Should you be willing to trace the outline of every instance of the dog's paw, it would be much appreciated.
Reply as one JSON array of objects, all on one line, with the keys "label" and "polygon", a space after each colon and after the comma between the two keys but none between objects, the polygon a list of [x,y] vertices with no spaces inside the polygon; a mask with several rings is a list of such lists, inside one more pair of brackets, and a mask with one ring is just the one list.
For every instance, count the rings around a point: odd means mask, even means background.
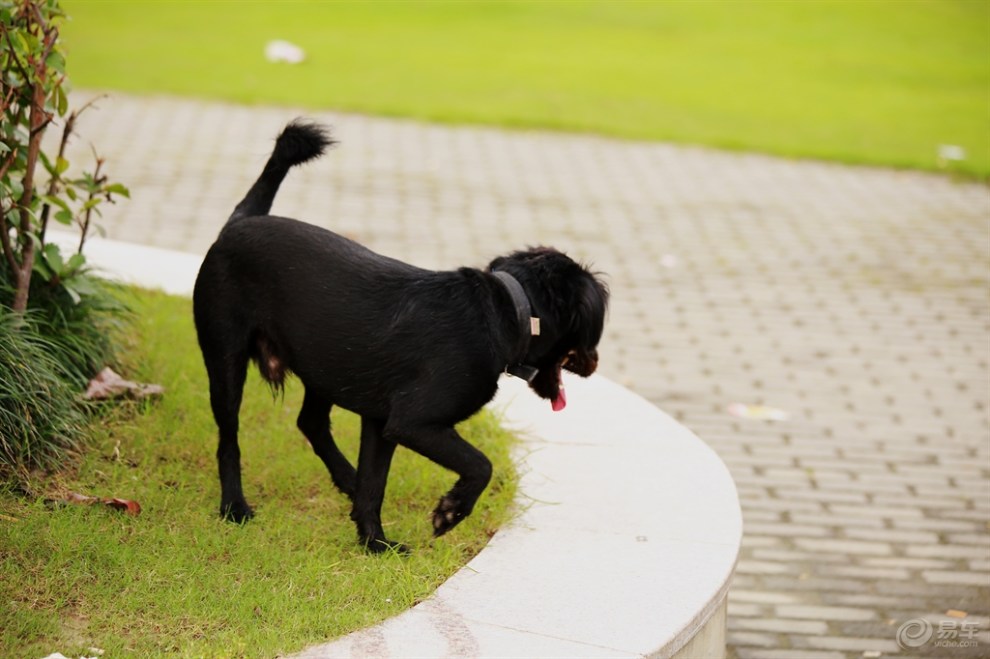
[{"label": "dog's paw", "polygon": [[363,546],[371,553],[376,554],[393,553],[404,556],[408,556],[412,553],[410,548],[404,544],[387,540],[382,538],[380,539],[368,539],[362,541]]},{"label": "dog's paw", "polygon": [[254,512],[246,502],[242,501],[236,501],[228,503],[222,503],[220,509],[220,515],[224,520],[240,524],[246,522],[254,517]]},{"label": "dog's paw", "polygon": [[459,523],[466,517],[468,513],[462,510],[462,505],[460,501],[453,498],[449,494],[442,497],[433,513],[432,521],[434,529],[434,536],[439,537],[447,532]]}]

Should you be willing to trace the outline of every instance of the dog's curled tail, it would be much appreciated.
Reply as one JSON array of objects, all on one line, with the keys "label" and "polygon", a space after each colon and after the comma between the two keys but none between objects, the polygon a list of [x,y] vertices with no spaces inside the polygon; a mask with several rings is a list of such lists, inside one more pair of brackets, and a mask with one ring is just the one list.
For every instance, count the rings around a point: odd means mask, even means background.
[{"label": "dog's curled tail", "polygon": [[300,119],[296,119],[289,123],[277,138],[274,149],[262,173],[243,199],[235,208],[227,222],[243,217],[263,215],[268,213],[280,185],[291,167],[321,156],[327,148],[336,143],[331,138],[326,127]]}]

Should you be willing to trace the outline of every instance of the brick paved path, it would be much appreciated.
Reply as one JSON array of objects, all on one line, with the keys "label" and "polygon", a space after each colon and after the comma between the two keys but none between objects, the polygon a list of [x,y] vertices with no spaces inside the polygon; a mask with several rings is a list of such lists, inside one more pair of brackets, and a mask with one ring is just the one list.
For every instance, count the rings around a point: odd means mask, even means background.
[{"label": "brick paved path", "polygon": [[[615,300],[602,349],[602,373],[634,389],[685,423],[721,454],[738,484],[746,522],[744,549],[730,599],[730,654],[740,657],[986,656],[990,651],[990,386],[990,196],[986,187],[917,173],[866,169],[582,136],[441,126],[327,113],[318,118],[333,124],[342,145],[327,158],[290,174],[273,209],[345,233],[378,251],[428,267],[481,266],[494,254],[529,244],[552,243],[608,273]],[[262,166],[278,128],[297,111],[116,95],[85,116],[72,158],[80,159],[94,141],[115,178],[131,186],[134,199],[106,212],[104,225],[112,238],[202,253]],[[918,617],[932,621],[934,638],[918,649],[899,650],[894,638],[901,623]],[[774,421],[735,417],[725,410],[735,402],[780,408],[790,416]]]}]

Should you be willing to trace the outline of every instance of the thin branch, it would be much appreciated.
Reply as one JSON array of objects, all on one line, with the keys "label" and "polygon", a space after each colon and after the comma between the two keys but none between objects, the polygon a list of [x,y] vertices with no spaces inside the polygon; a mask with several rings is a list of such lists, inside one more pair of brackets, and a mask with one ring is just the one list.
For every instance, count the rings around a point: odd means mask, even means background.
[{"label": "thin branch", "polygon": [[11,150],[7,158],[0,166],[0,178],[3,178],[8,170],[15,161],[18,151],[16,148]]},{"label": "thin branch", "polygon": [[22,64],[17,56],[15,49],[10,36],[10,31],[4,28],[3,32],[10,49],[10,54],[14,62],[24,78],[25,82],[28,82],[30,75],[23,64]]},{"label": "thin branch", "polygon": [[[73,131],[78,112],[71,112],[66,121],[63,130],[55,166],[56,172],[49,181],[47,196],[54,196],[58,191],[58,187],[62,183],[61,174],[57,172],[58,162],[63,159],[68,140]],[[40,217],[41,226],[40,231],[40,239],[43,245],[45,238],[51,206],[47,201],[43,205]]]},{"label": "thin branch", "polygon": [[[91,206],[85,210],[80,229],[80,240],[77,253],[81,255],[86,240],[91,220],[91,216],[95,206]],[[100,171],[105,161],[97,156],[95,148],[93,148],[94,157],[96,158],[96,166],[93,175],[94,184],[101,183]],[[91,191],[88,196],[87,202],[92,201],[97,195],[97,191]]]},{"label": "thin branch", "polygon": [[0,215],[0,242],[4,255],[12,273],[13,273],[16,281],[21,264],[18,263],[10,241],[9,227],[6,218],[7,209],[2,207]]}]

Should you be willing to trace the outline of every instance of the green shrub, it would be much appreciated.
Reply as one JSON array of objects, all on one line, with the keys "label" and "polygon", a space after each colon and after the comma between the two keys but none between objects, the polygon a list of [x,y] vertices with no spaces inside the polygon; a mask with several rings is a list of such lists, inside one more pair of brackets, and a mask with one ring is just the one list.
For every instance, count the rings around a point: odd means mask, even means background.
[{"label": "green shrub", "polygon": [[[64,58],[59,38],[59,28],[64,16],[57,0],[0,0],[0,477],[23,473],[34,466],[53,467],[79,444],[85,419],[77,398],[91,377],[111,360],[114,350],[112,325],[122,310],[109,285],[89,275],[82,249],[100,206],[128,193],[124,186],[110,182],[102,171],[104,163],[97,155],[93,171],[70,175],[70,164],[65,158],[65,146],[80,111],[69,112]],[[74,254],[63,255],[58,245],[45,241],[50,220],[79,230],[79,242]],[[46,153],[41,144],[45,133],[52,125],[60,125],[62,133],[57,152]]]},{"label": "green shrub", "polygon": [[[86,292],[76,301],[63,286],[50,284],[37,278],[32,282],[26,324],[45,341],[50,353],[59,364],[67,380],[78,389],[84,389],[90,379],[103,367],[113,363],[116,350],[115,341],[128,314],[127,307],[121,300],[116,284],[91,275],[84,271],[73,278],[73,284]],[[13,292],[9,284],[0,273],[0,305],[10,308]]]},{"label": "green shrub", "polygon": [[52,467],[62,462],[67,455],[77,449],[81,441],[85,418],[77,401],[78,390],[72,386],[69,374],[57,358],[58,350],[52,341],[37,331],[32,313],[18,314],[0,306],[0,419],[0,473],[5,481],[22,476],[29,466]]},{"label": "green shrub", "polygon": [[105,366],[116,363],[117,338],[129,313],[114,284],[83,273],[76,276],[77,283],[86,293],[77,301],[63,288],[38,279],[33,281],[27,313],[12,312],[10,305],[15,292],[0,269],[0,480],[8,481],[23,476],[31,467],[56,468],[82,445],[87,418],[81,396],[90,378]]}]

